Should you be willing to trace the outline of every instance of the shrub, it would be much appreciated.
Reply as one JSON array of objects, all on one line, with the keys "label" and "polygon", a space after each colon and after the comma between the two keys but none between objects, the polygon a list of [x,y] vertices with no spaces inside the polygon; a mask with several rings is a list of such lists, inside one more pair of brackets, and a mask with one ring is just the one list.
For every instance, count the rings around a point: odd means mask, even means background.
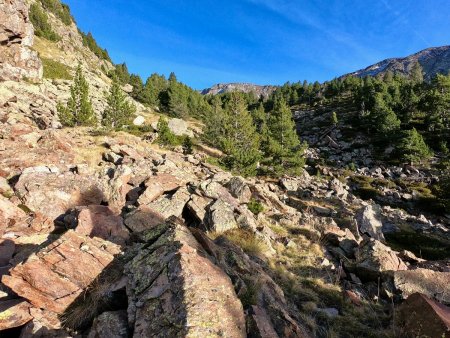
[{"label": "shrub", "polygon": [[[79,32],[82,37],[83,45],[89,48],[95,55],[101,59],[111,62],[110,56],[109,55],[106,49],[103,49],[99,46],[91,33],[86,34],[79,30]],[[106,70],[105,68],[105,73],[107,73]]]},{"label": "shrub", "polygon": [[51,25],[49,24],[47,14],[40,8],[38,4],[35,3],[31,5],[29,15],[32,23],[35,29],[35,34],[40,37],[44,38],[51,41],[58,41],[61,39],[59,35],[53,31]]},{"label": "shrub", "polygon": [[157,143],[164,146],[176,146],[180,144],[180,140],[179,139],[170,129],[168,125],[168,121],[163,117],[160,117],[158,124],[158,128],[157,126],[159,137],[158,135]]},{"label": "shrub", "polygon": [[264,206],[258,201],[254,199],[250,199],[252,200],[248,203],[248,208],[253,214],[257,215],[262,212],[264,211]]},{"label": "shrub", "polygon": [[192,154],[193,152],[193,145],[194,145],[191,137],[187,136],[185,136],[183,140],[183,141],[182,145],[184,154]]},{"label": "shrub", "polygon": [[43,68],[44,72],[43,74],[44,78],[53,79],[59,79],[70,80],[73,78],[69,71],[69,67],[57,61],[45,58],[41,58],[43,64]]}]

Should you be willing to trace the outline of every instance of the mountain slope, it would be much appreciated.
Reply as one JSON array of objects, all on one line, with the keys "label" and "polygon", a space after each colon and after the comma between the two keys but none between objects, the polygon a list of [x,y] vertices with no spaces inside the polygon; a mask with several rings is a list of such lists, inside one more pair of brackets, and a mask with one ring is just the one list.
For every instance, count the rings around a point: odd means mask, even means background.
[{"label": "mountain slope", "polygon": [[450,46],[444,46],[440,47],[436,47],[428,48],[406,57],[402,58],[390,58],[365,68],[343,76],[343,77],[350,76],[364,77],[369,76],[375,76],[390,71],[394,73],[405,74],[405,75],[410,74],[412,68],[416,62],[419,62],[423,69],[425,79],[428,80],[430,79],[439,73],[444,74],[448,74],[450,70]]},{"label": "mountain slope", "polygon": [[238,91],[246,93],[250,93],[252,92],[259,97],[262,96],[266,98],[278,87],[270,85],[258,85],[247,83],[228,83],[226,84],[217,84],[209,88],[203,90],[202,93],[204,95],[209,95],[207,94],[215,95],[224,93],[228,93],[234,91]]}]

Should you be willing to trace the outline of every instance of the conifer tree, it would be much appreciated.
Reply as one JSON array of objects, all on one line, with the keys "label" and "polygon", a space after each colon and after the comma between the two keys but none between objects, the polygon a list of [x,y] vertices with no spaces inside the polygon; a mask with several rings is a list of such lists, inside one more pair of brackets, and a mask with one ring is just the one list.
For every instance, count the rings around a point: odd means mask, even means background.
[{"label": "conifer tree", "polygon": [[58,103],[58,116],[63,126],[73,127],[74,126],[94,126],[97,122],[89,95],[89,85],[83,74],[81,65],[78,65],[74,79],[74,81],[70,89],[71,95],[66,106]]},{"label": "conifer tree", "polygon": [[103,118],[102,123],[105,127],[110,128],[120,128],[131,123],[132,117],[136,110],[136,107],[131,103],[126,100],[126,96],[122,90],[117,78],[113,77],[113,82],[110,89],[109,95],[106,97],[107,105],[103,114]]},{"label": "conifer tree", "polygon": [[412,130],[408,130],[403,133],[403,137],[401,138],[397,147],[397,152],[403,160],[411,162],[416,162],[424,159],[424,160],[432,156],[432,152],[426,144],[422,136],[417,131],[414,127]]},{"label": "conifer tree", "polygon": [[275,108],[270,117],[269,122],[269,143],[267,152],[269,163],[273,166],[275,173],[295,174],[299,172],[304,164],[303,152],[304,152],[306,145],[301,143],[297,135],[295,123],[292,118],[292,114],[288,106],[285,101],[282,99],[275,103]]},{"label": "conifer tree", "polygon": [[212,97],[212,98],[210,103],[211,107],[207,114],[205,121],[205,130],[203,136],[206,142],[215,147],[220,148],[220,140],[224,138],[225,134],[224,129],[224,123],[225,117],[223,108],[223,104],[220,96],[216,95]]},{"label": "conifer tree", "polygon": [[255,175],[257,164],[260,158],[259,145],[259,138],[254,125],[252,117],[248,111],[245,101],[239,93],[233,92],[227,105],[225,110],[224,127],[224,135],[221,140],[221,147],[226,156],[224,160],[225,165],[231,169],[239,172],[243,175]]}]

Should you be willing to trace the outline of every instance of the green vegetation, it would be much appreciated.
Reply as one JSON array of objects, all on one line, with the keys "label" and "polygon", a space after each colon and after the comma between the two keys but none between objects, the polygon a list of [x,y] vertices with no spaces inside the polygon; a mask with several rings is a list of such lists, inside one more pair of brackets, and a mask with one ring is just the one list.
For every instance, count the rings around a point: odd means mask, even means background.
[{"label": "green vegetation", "polygon": [[247,206],[250,211],[255,215],[257,215],[262,212],[264,211],[264,207],[261,202],[258,201],[254,199],[251,199]]},{"label": "green vegetation", "polygon": [[121,128],[131,124],[132,118],[136,110],[136,108],[132,103],[128,102],[125,94],[122,90],[119,83],[117,78],[113,78],[113,83],[110,89],[109,95],[106,97],[107,105],[102,117],[102,125],[108,128]]},{"label": "green vegetation", "polygon": [[70,25],[74,20],[70,12],[70,10],[69,6],[65,4],[60,2],[60,0],[40,0],[41,3],[44,9],[52,13],[57,17],[66,25]]},{"label": "green vegetation", "polygon": [[285,101],[282,99],[275,103],[274,111],[272,112],[268,122],[269,130],[267,137],[267,142],[266,161],[273,171],[277,174],[281,174],[285,173],[292,174],[298,174],[301,170],[304,164],[303,153],[307,145],[301,143],[295,131],[296,127],[292,118],[292,114]]},{"label": "green vegetation", "polygon": [[180,145],[181,142],[179,137],[176,136],[169,128],[167,119],[163,117],[162,116],[159,120],[157,128],[158,130],[158,139],[156,140],[158,144],[165,146],[173,147],[174,146]]},{"label": "green vegetation", "polygon": [[397,146],[397,151],[399,155],[404,161],[413,162],[418,162],[422,160],[427,159],[432,155],[432,153],[427,145],[424,140],[421,134],[420,135],[414,127],[412,130],[403,131],[403,135],[400,139]]},{"label": "green vegetation", "polygon": [[99,46],[94,38],[90,32],[86,34],[83,32],[79,30],[79,32],[82,37],[83,45],[89,48],[95,55],[101,59],[111,62],[112,62],[108,53],[106,49],[103,49]]},{"label": "green vegetation", "polygon": [[30,19],[34,27],[36,35],[51,41],[58,41],[62,38],[55,32],[53,30],[51,26],[48,21],[48,16],[40,7],[37,3],[33,3],[30,7],[30,11],[29,13]]},{"label": "green vegetation", "polygon": [[71,96],[68,101],[66,107],[58,103],[58,116],[63,126],[71,127],[76,126],[91,126],[96,125],[97,121],[93,110],[91,101],[89,97],[89,85],[84,76],[82,70],[81,65],[79,65],[76,71],[74,82],[71,87]]},{"label": "green vegetation", "polygon": [[59,79],[70,80],[73,78],[69,71],[69,67],[57,61],[41,57],[41,58],[43,65],[43,74],[44,78],[51,79]]}]

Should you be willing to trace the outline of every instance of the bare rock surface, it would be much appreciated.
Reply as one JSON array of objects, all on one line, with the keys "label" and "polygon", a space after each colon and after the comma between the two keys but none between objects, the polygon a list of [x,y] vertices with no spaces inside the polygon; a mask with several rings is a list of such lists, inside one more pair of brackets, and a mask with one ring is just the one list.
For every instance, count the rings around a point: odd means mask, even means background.
[{"label": "bare rock surface", "polygon": [[29,19],[26,1],[22,0],[4,0],[0,2],[0,81],[13,80],[19,80],[25,77],[30,79],[39,80],[42,76],[42,64],[36,52],[31,50],[33,42],[34,29]]},{"label": "bare rock surface", "polygon": [[92,282],[113,260],[115,255],[120,254],[120,248],[116,245],[97,238],[91,238],[79,235],[70,230],[53,243],[37,253],[32,255],[24,262],[16,266],[10,271],[10,275],[4,275],[1,281],[15,292],[38,308],[57,313],[62,313]]},{"label": "bare rock surface", "polygon": [[[172,217],[169,222],[157,230],[151,230],[145,235],[152,239],[153,244],[141,250],[137,256],[127,265],[128,284],[127,291],[129,297],[128,318],[134,329],[134,337],[165,337],[169,336],[210,337],[245,337],[245,320],[241,303],[237,297],[230,279],[218,266],[214,265],[204,250],[181,221]],[[151,322],[146,318],[152,318]]]}]

